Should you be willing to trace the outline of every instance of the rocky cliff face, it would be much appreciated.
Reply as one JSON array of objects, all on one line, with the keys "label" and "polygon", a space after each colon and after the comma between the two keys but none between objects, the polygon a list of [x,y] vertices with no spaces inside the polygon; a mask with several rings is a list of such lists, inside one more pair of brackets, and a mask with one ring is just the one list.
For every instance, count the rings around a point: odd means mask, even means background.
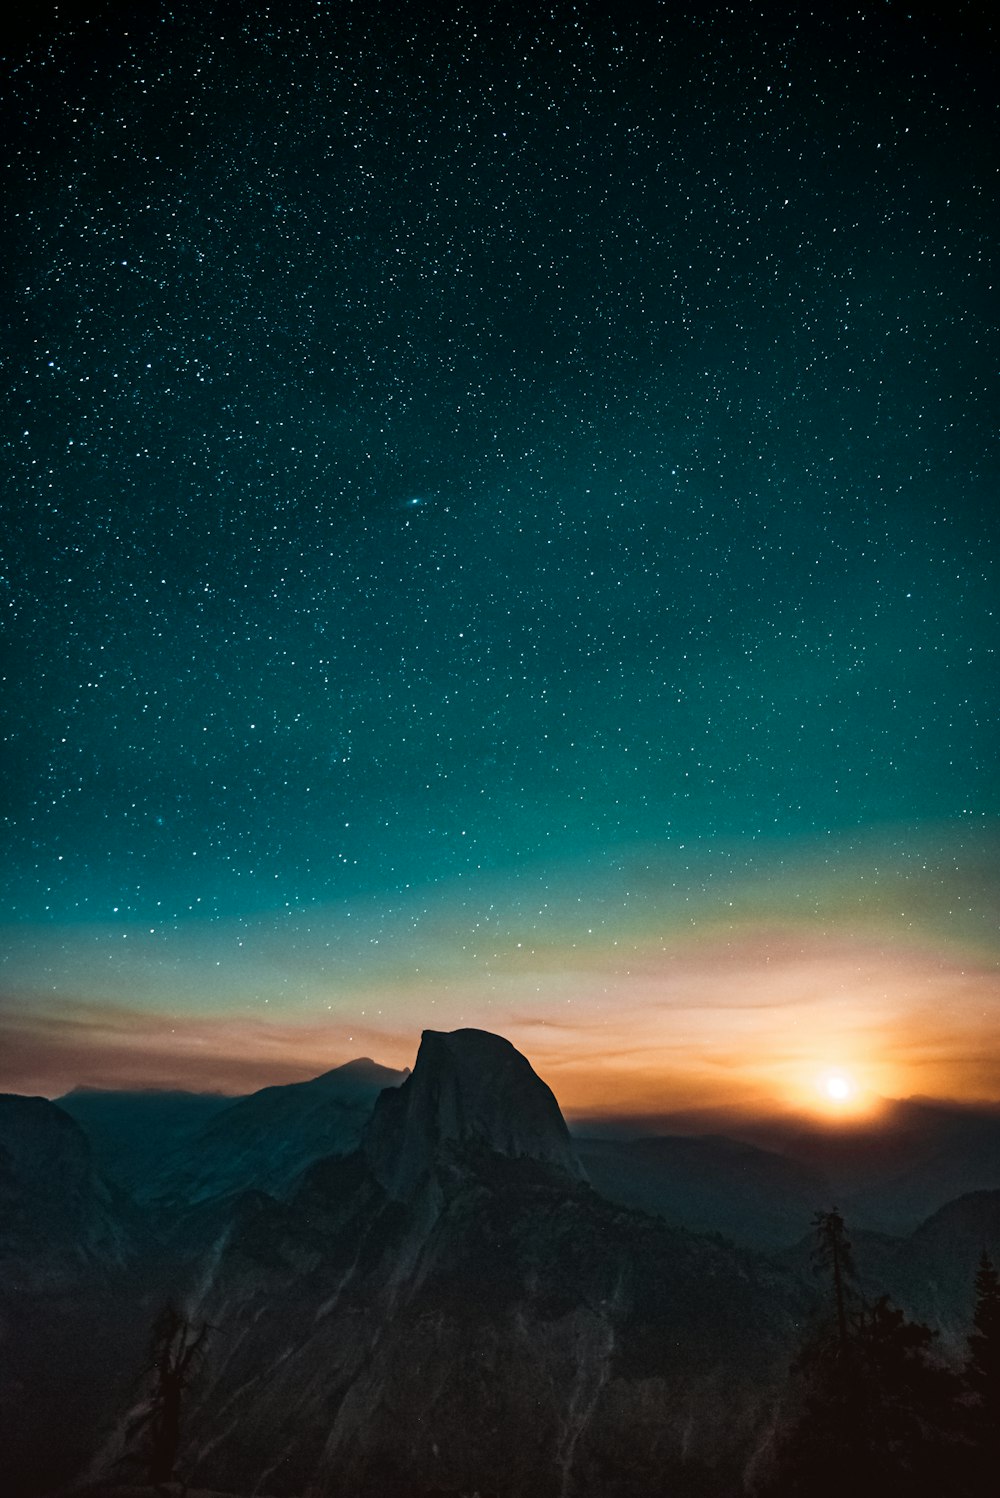
[{"label": "rocky cliff face", "polygon": [[359,1498],[445,1492],[645,1498],[651,1491],[731,1493],[784,1365],[803,1301],[793,1282],[738,1251],[608,1206],[584,1186],[560,1185],[536,1162],[494,1157],[494,1170],[463,1184],[452,1174],[432,1209],[423,1187],[406,1204],[391,1200],[365,1171],[350,1181],[346,1163],[319,1169],[298,1201],[261,1212],[229,1244],[198,1314],[216,1327],[212,1365],[189,1423],[184,1469],[200,1486]]},{"label": "rocky cliff face", "polygon": [[6,1290],[30,1293],[59,1290],[74,1284],[80,1275],[94,1269],[120,1267],[134,1247],[119,1201],[96,1172],[89,1143],[80,1127],[58,1107],[43,1099],[0,1094],[0,1270]]},{"label": "rocky cliff face", "polygon": [[585,1177],[554,1096],[520,1053],[506,1040],[481,1030],[465,1029],[450,1033],[424,1031],[413,1075],[398,1091],[381,1094],[365,1137],[364,1152],[373,1175],[392,1197],[404,1199],[412,1195],[420,1182],[450,1163],[462,1168],[477,1151],[546,1164],[574,1181]]},{"label": "rocky cliff face", "polygon": [[66,1480],[92,1449],[94,1433],[123,1394],[140,1355],[141,1339],[135,1312],[140,1296],[135,1269],[149,1245],[130,1202],[105,1184],[95,1170],[89,1145],[79,1126],[55,1105],[41,1098],[0,1096],[0,1407],[3,1411],[3,1491],[30,1494],[52,1490]]},{"label": "rocky cliff face", "polygon": [[209,1365],[187,1418],[182,1470],[197,1486],[346,1498],[449,1492],[524,1498],[643,1498],[655,1491],[731,1493],[786,1359],[805,1300],[793,1277],[720,1242],[703,1239],[604,1202],[585,1183],[551,1092],[511,1046],[480,1031],[425,1035],[411,1080],[380,1100],[359,1153],[315,1165],[287,1202],[258,1198],[232,1227],[188,1312],[213,1326]]}]

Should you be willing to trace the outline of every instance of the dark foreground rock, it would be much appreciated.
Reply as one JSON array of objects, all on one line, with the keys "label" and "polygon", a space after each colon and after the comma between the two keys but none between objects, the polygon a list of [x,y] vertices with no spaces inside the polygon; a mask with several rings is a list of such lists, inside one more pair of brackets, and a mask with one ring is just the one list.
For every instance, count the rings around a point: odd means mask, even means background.
[{"label": "dark foreground rock", "polygon": [[639,1498],[655,1491],[702,1494],[734,1492],[782,1377],[807,1299],[795,1277],[754,1255],[614,1206],[587,1186],[551,1094],[507,1043],[477,1031],[425,1038],[412,1079],[380,1101],[361,1152],[315,1165],[289,1202],[259,1198],[232,1225],[188,1314],[213,1328],[207,1365],[188,1412],[179,1468],[197,1487],[367,1498],[435,1492]]}]

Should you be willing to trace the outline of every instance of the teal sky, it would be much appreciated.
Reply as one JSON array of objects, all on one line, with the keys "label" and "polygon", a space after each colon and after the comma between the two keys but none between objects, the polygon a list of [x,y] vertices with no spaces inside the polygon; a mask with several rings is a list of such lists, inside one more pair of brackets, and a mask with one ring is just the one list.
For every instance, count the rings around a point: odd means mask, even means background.
[{"label": "teal sky", "polygon": [[[804,984],[813,1034],[838,1009],[843,958],[894,973],[873,1085],[997,1096],[998,1073],[968,1037],[996,1030],[997,633],[995,88],[985,34],[959,9],[948,22],[891,3],[868,15],[647,6],[620,23],[598,9],[558,7],[541,17],[412,8],[208,5],[105,8],[21,33],[11,46],[4,112],[9,209],[6,632],[2,1003],[12,1089],[112,1078],[213,1081],[232,1088],[348,1059],[361,1035],[381,1060],[405,1060],[432,1008],[526,1038],[580,998],[578,1046],[550,1053],[581,1100],[603,1093],[592,1020],[641,1052],[642,1087],[757,1097],[773,1028],[745,1038],[746,1074],[706,1062],[731,994],[753,987],[763,947],[804,931]],[[678,1017],[696,987],[706,1024],[651,1061],[635,1009]],[[693,988],[635,992],[622,951],[680,962]],[[925,1066],[893,1057],[889,1034],[929,1036],[921,1008],[953,1018]],[[944,995],[900,996],[940,968]],[[477,932],[504,954],[487,972]],[[639,1098],[621,1076],[606,1095]]]}]

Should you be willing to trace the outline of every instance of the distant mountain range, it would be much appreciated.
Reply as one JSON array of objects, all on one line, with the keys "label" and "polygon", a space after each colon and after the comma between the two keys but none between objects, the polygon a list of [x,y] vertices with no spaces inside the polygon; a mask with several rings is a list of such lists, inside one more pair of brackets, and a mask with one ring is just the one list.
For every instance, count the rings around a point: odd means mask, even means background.
[{"label": "distant mountain range", "polygon": [[358,1059],[305,1082],[265,1088],[249,1096],[235,1099],[187,1093],[124,1093],[77,1090],[58,1102],[90,1135],[98,1161],[107,1175],[131,1190],[139,1201],[177,1207],[252,1188],[282,1195],[310,1163],[330,1154],[345,1154],[356,1148],[380,1091],[400,1084],[409,1073],[389,1070],[367,1059]]},{"label": "distant mountain range", "polygon": [[594,1188],[612,1201],[662,1217],[666,1221],[701,1233],[717,1232],[755,1248],[770,1249],[789,1245],[807,1232],[816,1210],[830,1199],[830,1187],[822,1174],[778,1153],[725,1137],[665,1137],[624,1140],[581,1138],[576,1141],[579,1157]]},{"label": "distant mountain range", "polygon": [[[611,1129],[580,1120],[572,1126],[575,1151],[594,1187],[610,1199],[696,1231],[721,1233],[751,1247],[771,1249],[787,1246],[806,1233],[817,1207],[836,1201],[857,1229],[905,1235],[957,1195],[1000,1187],[1000,1109],[962,1106],[925,1098],[889,1103],[877,1124],[838,1128],[810,1126],[800,1121],[731,1119],[732,1134],[696,1131],[696,1116],[665,1117],[632,1133],[627,1118]],[[100,1174],[143,1201],[173,1208],[252,1188],[283,1196],[312,1161],[356,1148],[380,1090],[400,1085],[409,1072],[390,1070],[364,1057],[302,1083],[268,1087],[243,1099],[186,1092],[122,1092],[79,1089],[56,1101],[86,1131]]]},{"label": "distant mountain range", "polygon": [[962,1105],[920,1098],[885,1103],[881,1114],[872,1123],[837,1128],[766,1122],[747,1132],[749,1140],[778,1151],[826,1177],[834,1196],[854,1223],[876,1231],[907,1233],[957,1195],[1000,1186],[1000,1108]]},{"label": "distant mountain range", "polygon": [[81,1126],[90,1142],[95,1165],[107,1179],[131,1192],[141,1191],[151,1175],[159,1171],[175,1149],[193,1139],[214,1116],[233,1107],[238,1099],[217,1094],[202,1094],[183,1091],[108,1091],[81,1087],[56,1100],[59,1107]]},{"label": "distant mountain range", "polygon": [[[426,1032],[411,1076],[357,1060],[315,1079],[233,1100],[189,1094],[73,1093],[61,1101],[0,1097],[0,1334],[20,1355],[0,1365],[9,1491],[34,1498],[79,1477],[94,1495],[143,1478],[139,1416],[150,1330],[162,1305],[172,1303],[193,1327],[208,1326],[205,1363],[184,1401],[177,1470],[193,1487],[231,1493],[369,1498],[439,1494],[635,1498],[661,1491],[707,1497],[735,1494],[772,1432],[789,1361],[822,1300],[807,1242],[812,1216],[841,1190],[863,1283],[941,1329],[945,1346],[960,1352],[969,1322],[975,1264],[984,1248],[1000,1259],[1000,1171],[993,1170],[1000,1119],[929,1104],[904,1105],[886,1141],[867,1155],[858,1135],[838,1148],[808,1131],[755,1141],[722,1137],[572,1138],[551,1092],[512,1045],[483,1031]],[[876,1229],[931,1201],[926,1221],[893,1235]],[[951,1200],[949,1179],[980,1188]]]},{"label": "distant mountain range", "polygon": [[726,1134],[719,1131],[724,1119],[711,1116],[710,1132],[700,1132],[698,1115],[665,1116],[656,1120],[591,1123],[581,1118],[574,1126],[581,1154],[596,1185],[612,1197],[703,1231],[719,1231],[760,1247],[776,1248],[803,1234],[816,1207],[836,1202],[856,1229],[906,1235],[955,1196],[1000,1187],[1000,1110],[916,1098],[886,1103],[876,1121],[859,1125],[812,1125],[800,1119],[730,1117]]}]

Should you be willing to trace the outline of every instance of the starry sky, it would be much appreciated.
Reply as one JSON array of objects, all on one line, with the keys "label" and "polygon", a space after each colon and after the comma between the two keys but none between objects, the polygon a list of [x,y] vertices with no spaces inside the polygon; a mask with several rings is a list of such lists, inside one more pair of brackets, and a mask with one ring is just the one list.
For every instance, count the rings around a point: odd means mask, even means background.
[{"label": "starry sky", "polygon": [[6,194],[2,940],[0,1086],[55,1095],[76,1083],[247,1088],[310,1075],[359,1054],[406,1065],[425,1026],[494,1028],[525,1050],[570,1111],[807,1103],[824,1068],[845,1067],[863,1093],[1000,1099],[997,581],[996,34],[973,6],[689,4],[502,6],[158,1],[45,9],[7,38],[2,106]]}]

